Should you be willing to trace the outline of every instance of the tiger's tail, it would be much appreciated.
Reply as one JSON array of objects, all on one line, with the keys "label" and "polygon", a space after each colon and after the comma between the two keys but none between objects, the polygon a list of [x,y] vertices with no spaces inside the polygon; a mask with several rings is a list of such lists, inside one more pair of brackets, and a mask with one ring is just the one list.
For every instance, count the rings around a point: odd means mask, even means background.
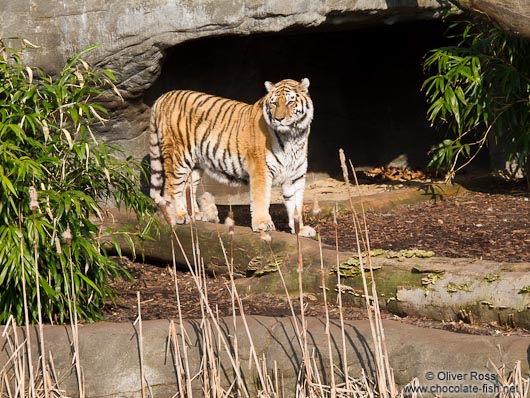
[{"label": "tiger's tail", "polygon": [[162,195],[162,191],[164,183],[163,162],[160,146],[160,141],[157,123],[156,111],[157,107],[156,101],[151,110],[150,125],[150,197],[159,205],[164,205],[166,202]]}]

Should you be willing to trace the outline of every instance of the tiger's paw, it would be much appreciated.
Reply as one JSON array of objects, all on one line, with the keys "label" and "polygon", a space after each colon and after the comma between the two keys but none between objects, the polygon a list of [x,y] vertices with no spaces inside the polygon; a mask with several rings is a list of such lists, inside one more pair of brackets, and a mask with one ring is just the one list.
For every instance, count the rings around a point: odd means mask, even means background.
[{"label": "tiger's paw", "polygon": [[181,206],[178,206],[175,210],[172,217],[174,221],[173,225],[176,224],[186,224],[190,223],[191,219],[187,211],[187,209]]},{"label": "tiger's paw", "polygon": [[254,232],[258,232],[262,231],[266,232],[269,231],[273,231],[275,230],[275,226],[269,214],[266,216],[253,218],[252,223],[252,228]]},{"label": "tiger's paw", "polygon": [[207,222],[219,223],[218,211],[217,207],[215,203],[215,197],[211,194],[205,191],[198,201],[198,206],[199,210],[195,216],[197,220],[201,220]]},{"label": "tiger's paw", "polygon": [[317,234],[315,229],[307,225],[304,225],[300,230],[298,234],[299,236],[307,238],[315,238]]},{"label": "tiger's paw", "polygon": [[158,206],[167,206],[165,205],[169,202],[166,199],[158,194],[154,196],[153,195],[153,199]]},{"label": "tiger's paw", "polygon": [[195,213],[194,220],[197,221],[202,221],[212,223],[218,223],[221,221],[220,220],[217,213],[206,212],[202,212],[200,211]]},{"label": "tiger's paw", "polygon": [[174,219],[174,221],[173,225],[174,225],[180,224],[179,225],[185,224],[189,224],[191,220],[191,219],[187,214],[181,216],[177,215]]}]

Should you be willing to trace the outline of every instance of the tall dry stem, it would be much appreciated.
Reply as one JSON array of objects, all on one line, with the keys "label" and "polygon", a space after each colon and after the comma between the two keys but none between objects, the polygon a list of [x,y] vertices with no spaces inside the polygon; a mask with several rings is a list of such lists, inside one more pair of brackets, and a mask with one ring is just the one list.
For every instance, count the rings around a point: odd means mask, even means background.
[{"label": "tall dry stem", "polygon": [[329,310],[328,306],[326,285],[326,273],[324,267],[323,255],[322,248],[322,243],[320,231],[319,229],[317,235],[318,240],[320,260],[321,284],[322,291],[323,297],[323,302],[325,310],[325,332],[327,340],[327,344],[329,360],[330,376],[330,393],[331,391],[330,398],[336,398],[336,389],[335,374],[334,370],[335,366],[333,358],[333,351],[331,339],[330,322]]},{"label": "tall dry stem", "polygon": [[[250,346],[250,353],[257,371],[260,383],[263,390],[261,393],[269,396],[273,396],[277,393],[271,390],[267,378],[256,352],[252,336],[246,317],[242,301],[236,287],[234,276],[233,253],[233,241],[235,232],[233,220],[235,219],[232,211],[230,211],[228,218],[232,221],[228,223],[230,240],[230,248],[231,256],[229,260],[226,249],[219,230],[217,230],[218,237],[225,261],[227,265],[230,285],[229,290],[231,296],[233,312],[234,333],[237,332],[236,307],[236,303],[240,318],[243,323]],[[237,338],[233,338],[234,350],[234,355],[237,363],[239,367],[239,356],[237,348],[238,344]],[[249,362],[249,369],[250,367],[252,362]]]},{"label": "tall dry stem", "polygon": [[[345,327],[342,298],[342,293],[341,276],[340,272],[337,272],[337,288],[338,292],[337,299],[339,311],[339,316],[341,331],[342,356],[343,366],[342,371],[345,376],[346,389],[349,390],[348,366],[347,351]],[[340,264],[339,255],[338,221],[337,220],[338,207],[336,205],[333,212],[333,221],[335,238],[335,242],[336,264]]]},{"label": "tall dry stem", "polygon": [[[202,259],[197,263],[191,264],[179,238],[175,230],[172,230],[172,237],[177,243],[178,247],[184,258],[195,284],[200,297],[202,316],[202,324],[206,329],[210,328],[211,332],[215,331],[216,335],[220,337],[223,349],[229,359],[236,378],[238,383],[241,387],[241,392],[245,397],[250,398],[249,394],[243,381],[242,375],[233,352],[228,342],[218,321],[215,313],[209,304],[207,294],[205,287],[205,267]],[[199,245],[198,239],[196,239],[194,245]],[[199,253],[198,249],[195,247],[194,252]],[[208,375],[203,375],[203,380]],[[212,380],[210,377],[208,380]]]},{"label": "tall dry stem", "polygon": [[[26,286],[27,282],[26,280],[25,271],[23,270],[21,274],[22,283],[23,299],[24,313],[25,327],[27,342],[27,346],[31,348],[30,320],[29,322],[29,309],[27,297],[27,290]],[[29,378],[30,398],[35,398],[36,396],[35,390],[34,373],[32,363],[33,363],[31,350],[29,348],[27,351],[27,360],[29,365],[28,370],[29,374]],[[19,226],[20,248],[20,264],[24,264],[24,254],[23,235],[21,229],[21,219],[19,219]],[[25,376],[21,381],[22,385],[20,390],[25,391]],[[13,321],[13,317],[10,317],[11,321]]]},{"label": "tall dry stem", "polygon": [[137,342],[139,355],[140,373],[141,397],[144,398],[146,397],[146,393],[144,365],[143,344],[143,330],[141,310],[140,292],[137,291],[137,317],[133,324],[134,326],[138,325],[137,332]]},{"label": "tall dry stem", "polygon": [[[39,337],[38,337],[40,349],[41,366],[43,375],[43,380],[44,398],[49,398],[49,393],[48,391],[49,387],[47,382],[48,380],[47,371],[46,356],[44,340],[44,335],[42,313],[42,305],[41,300],[39,268],[38,263],[39,259],[38,244],[37,238],[38,234],[35,230],[33,235],[34,265],[35,281],[37,304],[37,309],[39,333]],[[34,187],[30,187],[31,204],[31,208],[33,215],[33,226],[35,229],[36,223],[36,213],[38,206],[37,192]]]},{"label": "tall dry stem", "polygon": [[370,277],[371,281],[374,316],[377,326],[379,340],[381,344],[381,351],[384,361],[384,369],[388,382],[385,384],[389,387],[391,397],[396,397],[398,394],[394,378],[393,370],[390,366],[385,334],[383,326],[376,285],[372,263],[370,242],[367,224],[366,223],[366,217],[364,203],[354,166],[350,160],[349,162],[357,189],[358,189],[363,223],[362,236],[363,234],[369,266]]},{"label": "tall dry stem", "polygon": [[[364,228],[361,227],[353,201],[346,158],[342,149],[340,149],[339,156],[344,179],[347,187],[350,207],[352,214],[352,220],[355,226],[354,230],[356,239],[356,248],[359,261],[359,267],[361,274],[366,305],[376,357],[377,368],[376,370],[379,395],[384,398],[392,398],[397,396],[397,392],[395,386],[393,372],[389,365],[383,326],[381,320],[376,287],[370,253],[370,249],[366,224],[364,222]],[[364,250],[367,254],[367,263],[370,274],[370,288],[369,290],[367,276],[365,270],[365,263],[362,246],[364,246]],[[362,195],[360,195],[362,218],[366,220]],[[359,190],[359,185],[353,168],[353,173],[355,180],[355,184]]]}]

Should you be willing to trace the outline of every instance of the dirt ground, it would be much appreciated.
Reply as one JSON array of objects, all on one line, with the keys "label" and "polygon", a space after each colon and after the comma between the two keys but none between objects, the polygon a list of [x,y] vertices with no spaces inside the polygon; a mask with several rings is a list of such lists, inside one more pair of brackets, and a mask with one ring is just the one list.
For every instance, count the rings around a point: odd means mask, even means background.
[{"label": "dirt ground", "polygon": [[[377,248],[395,250],[416,248],[434,251],[437,256],[454,257],[483,258],[501,262],[530,262],[530,202],[526,185],[495,181],[467,186],[469,192],[455,197],[411,205],[399,205],[391,210],[366,212],[366,220],[372,249]],[[172,269],[146,264],[134,263],[122,258],[122,263],[134,277],[134,281],[117,280],[112,282],[118,293],[119,300],[105,308],[105,320],[116,322],[134,321],[138,313],[136,292],[140,292],[142,319],[178,318],[178,304]],[[183,318],[201,318],[201,307],[195,280],[188,272],[177,271],[176,279]],[[242,297],[244,313],[248,315],[289,316],[291,312],[288,300],[282,297],[264,295],[258,298]],[[423,319],[400,319],[421,326],[440,328],[461,332],[483,334],[528,334],[526,330],[506,329],[495,324],[483,325],[467,325],[460,323],[439,323]],[[215,278],[208,277],[205,281],[210,305],[221,316],[232,314],[233,305],[229,290],[229,281],[221,277]],[[339,214],[337,225],[340,249],[352,250],[355,246],[351,213]],[[311,219],[311,224],[319,230],[323,241],[335,245],[335,224],[331,218]],[[311,316],[324,316],[324,307],[309,293],[305,298],[305,314]],[[366,319],[365,309],[348,308],[344,313],[346,319]],[[336,304],[330,304],[330,317],[338,318],[339,312]],[[279,230],[286,229],[285,221],[276,224]],[[299,312],[299,301],[295,300],[292,306]],[[385,313],[382,317],[397,319],[391,314]]]}]

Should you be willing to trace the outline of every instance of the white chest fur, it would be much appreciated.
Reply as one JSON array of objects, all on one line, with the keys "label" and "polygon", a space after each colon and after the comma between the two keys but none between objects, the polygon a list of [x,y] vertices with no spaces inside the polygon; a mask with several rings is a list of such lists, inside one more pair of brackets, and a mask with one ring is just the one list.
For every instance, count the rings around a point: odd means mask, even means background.
[{"label": "white chest fur", "polygon": [[292,136],[270,131],[272,141],[271,150],[267,155],[266,159],[267,165],[271,173],[273,180],[273,185],[280,185],[290,180],[296,179],[304,175],[307,170],[307,159],[308,131],[303,133],[294,138]]}]

